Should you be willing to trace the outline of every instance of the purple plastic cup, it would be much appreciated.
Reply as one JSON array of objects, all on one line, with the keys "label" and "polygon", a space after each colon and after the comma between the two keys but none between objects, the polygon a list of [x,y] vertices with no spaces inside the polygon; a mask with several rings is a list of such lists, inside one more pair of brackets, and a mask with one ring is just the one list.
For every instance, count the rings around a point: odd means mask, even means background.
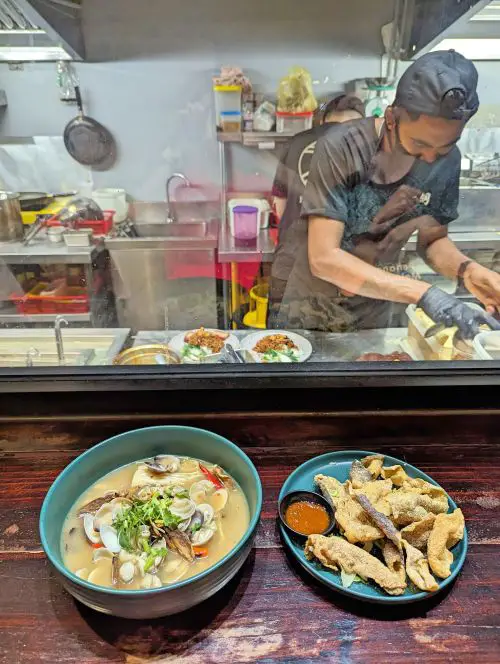
[{"label": "purple plastic cup", "polygon": [[236,241],[246,243],[255,242],[259,232],[259,211],[257,208],[250,206],[237,206],[233,209],[234,225],[234,236]]}]

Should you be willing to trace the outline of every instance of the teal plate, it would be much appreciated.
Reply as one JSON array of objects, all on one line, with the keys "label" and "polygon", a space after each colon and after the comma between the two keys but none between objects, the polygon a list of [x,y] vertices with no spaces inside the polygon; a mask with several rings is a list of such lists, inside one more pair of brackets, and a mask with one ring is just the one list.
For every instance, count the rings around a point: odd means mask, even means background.
[{"label": "teal plate", "polygon": [[[343,587],[338,573],[323,567],[319,562],[309,561],[304,556],[304,539],[295,539],[280,522],[280,527],[284,542],[297,560],[311,575],[324,584],[341,593],[364,601],[383,604],[405,604],[427,599],[434,596],[454,581],[464,563],[467,550],[467,530],[465,530],[463,540],[451,549],[454,556],[454,561],[451,567],[451,575],[445,580],[438,580],[439,589],[436,593],[416,592],[406,589],[404,594],[399,596],[390,596],[373,584],[356,582],[347,588]],[[279,502],[286,494],[296,490],[317,490],[314,483],[314,478],[318,473],[333,477],[342,482],[348,479],[352,461],[376,453],[356,450],[328,453],[311,459],[300,466],[287,478],[279,494]],[[384,465],[401,465],[410,477],[423,479],[437,486],[441,486],[430,477],[413,466],[399,459],[385,455]],[[448,494],[451,512],[458,507]]]}]

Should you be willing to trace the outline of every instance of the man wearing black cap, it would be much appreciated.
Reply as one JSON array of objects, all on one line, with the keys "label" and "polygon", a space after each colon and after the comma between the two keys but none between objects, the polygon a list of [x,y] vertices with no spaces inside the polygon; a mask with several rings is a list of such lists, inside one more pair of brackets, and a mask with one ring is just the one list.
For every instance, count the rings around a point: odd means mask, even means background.
[{"label": "man wearing black cap", "polygon": [[[270,302],[270,326],[313,329],[337,332],[388,326],[391,302],[418,304],[437,324],[457,325],[465,338],[473,337],[483,323],[498,330],[500,326],[490,314],[500,311],[500,276],[464,256],[447,236],[447,225],[456,218],[459,193],[460,153],[456,145],[466,123],[478,109],[477,72],[472,63],[454,51],[428,53],[411,65],[399,81],[394,105],[388,108],[383,119],[371,118],[341,125],[333,125],[317,143],[304,196],[301,219],[294,222],[286,237],[296,257],[281,301],[276,307]],[[400,261],[400,251],[415,231],[419,252],[435,270],[447,277],[461,279],[469,291],[485,306],[488,313],[478,312],[438,288],[408,276],[408,270]]]}]

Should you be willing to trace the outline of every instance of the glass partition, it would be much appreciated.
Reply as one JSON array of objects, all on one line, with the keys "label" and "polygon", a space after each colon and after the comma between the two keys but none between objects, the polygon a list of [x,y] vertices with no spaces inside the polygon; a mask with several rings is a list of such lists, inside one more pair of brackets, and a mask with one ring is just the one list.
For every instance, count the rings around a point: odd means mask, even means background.
[{"label": "glass partition", "polygon": [[[500,93],[496,84],[500,62],[433,49],[434,41],[409,60],[410,45],[399,44],[407,20],[388,3],[355,1],[364,22],[338,2],[317,5],[322,18],[307,17],[292,3],[289,20],[297,32],[290,34],[276,8],[265,17],[247,19],[242,8],[232,8],[234,33],[228,34],[208,6],[200,10],[212,48],[186,25],[185,8],[175,17],[159,6],[140,15],[129,6],[115,21],[94,2],[83,3],[83,32],[89,61],[23,62],[18,47],[0,65],[0,268],[0,374],[19,370],[28,378],[44,367],[63,367],[78,376],[95,366],[120,374],[116,367],[164,366],[168,372],[237,371],[236,365],[296,365],[297,376],[321,366],[381,370],[381,362],[396,363],[403,373],[422,361],[449,363],[459,371],[464,362],[500,360]],[[263,24],[273,27],[273,40],[256,38]],[[163,36],[153,29],[165,19],[170,24]]]}]

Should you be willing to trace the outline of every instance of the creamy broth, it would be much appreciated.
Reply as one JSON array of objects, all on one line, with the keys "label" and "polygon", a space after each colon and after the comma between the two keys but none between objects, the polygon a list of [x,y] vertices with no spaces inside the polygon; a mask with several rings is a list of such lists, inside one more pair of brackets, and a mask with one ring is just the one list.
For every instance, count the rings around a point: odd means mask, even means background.
[{"label": "creamy broth", "polygon": [[[219,488],[200,470],[200,463],[211,473],[215,470],[212,464],[200,460],[183,457],[175,457],[180,463],[179,468],[172,472],[161,473],[153,472],[141,461],[129,464],[106,475],[87,490],[74,505],[67,517],[63,526],[61,544],[63,562],[73,573],[98,585],[120,589],[142,589],[170,584],[187,579],[209,568],[226,555],[241,539],[248,528],[250,517],[248,505],[242,490],[234,480],[225,474],[221,475],[223,488]],[[99,540],[92,545],[84,528],[84,517],[79,513],[84,506],[112,491],[131,497],[131,489],[140,494],[134,496],[134,504],[144,505],[147,501],[143,499],[152,493],[162,492],[160,498],[173,491],[171,508],[193,509],[190,501],[204,510],[201,529],[193,517],[200,518],[200,511],[182,521],[181,526],[188,523],[186,533],[176,533],[180,537],[190,540],[197,555],[191,563],[170,545],[160,550],[165,552],[160,564],[157,557],[152,570],[144,571],[144,563],[148,564],[147,553],[136,546],[130,552],[120,536],[119,521],[109,515],[110,526],[120,541],[120,551],[113,553],[102,544],[101,535],[106,531],[98,526],[105,521],[99,515],[109,509],[110,496],[104,508],[99,512],[89,506],[95,530],[90,529],[93,538]],[[161,535],[150,530],[151,536],[143,546],[151,551],[150,544],[159,545]],[[119,503],[124,498],[116,497],[120,515],[127,514],[131,503]],[[213,533],[209,541],[203,542],[208,528]],[[125,582],[124,578],[131,574],[132,566],[134,570],[133,578]],[[207,504],[213,508],[213,517],[210,521],[211,512]],[[197,547],[197,537],[203,544]],[[155,457],[159,460],[173,457]],[[227,489],[227,502],[223,505]],[[181,495],[180,488],[186,490]]]}]

